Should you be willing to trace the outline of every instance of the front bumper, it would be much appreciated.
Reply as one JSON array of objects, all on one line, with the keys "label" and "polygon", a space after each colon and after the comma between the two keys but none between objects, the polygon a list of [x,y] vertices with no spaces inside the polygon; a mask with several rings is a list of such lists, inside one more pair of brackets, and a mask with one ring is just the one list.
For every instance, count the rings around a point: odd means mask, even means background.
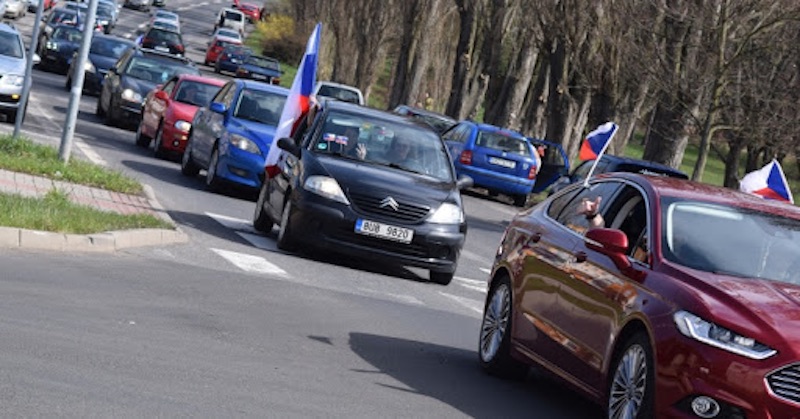
[{"label": "front bumper", "polygon": [[167,151],[182,154],[185,150],[188,138],[188,133],[180,130],[174,127],[174,122],[169,122],[165,121],[162,130],[162,140],[161,149]]},{"label": "front bumper", "polygon": [[264,173],[266,150],[262,150],[262,154],[259,155],[245,151],[233,146],[228,142],[221,142],[219,152],[219,163],[217,169],[217,176],[229,182],[254,189],[258,189],[261,185],[261,180],[259,176]]},{"label": "front bumper", "polygon": [[0,110],[7,111],[11,111],[15,110],[19,108],[19,104],[21,97],[22,87],[17,87],[9,86],[0,88]]},{"label": "front bumper", "polygon": [[41,57],[41,62],[45,67],[55,69],[61,71],[66,71],[69,67],[69,61],[72,55],[73,51],[65,52],[50,50],[45,48],[44,53]]},{"label": "front bumper", "polygon": [[[404,224],[397,221],[382,219],[372,214],[358,212],[354,206],[341,204],[303,190],[295,193],[293,197],[294,211],[290,223],[297,240],[313,246],[323,248],[340,253],[401,266],[409,266],[451,273],[455,272],[459,255],[464,243],[466,234],[466,224],[435,224],[422,221],[414,224]],[[355,223],[358,218],[376,221],[415,230],[411,243],[407,244],[359,234],[355,232]]]}]

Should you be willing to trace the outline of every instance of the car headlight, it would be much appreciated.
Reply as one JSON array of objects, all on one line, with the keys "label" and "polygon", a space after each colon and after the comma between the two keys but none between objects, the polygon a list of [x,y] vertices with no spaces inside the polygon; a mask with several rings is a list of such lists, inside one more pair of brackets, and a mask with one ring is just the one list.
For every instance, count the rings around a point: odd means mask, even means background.
[{"label": "car headlight", "polygon": [[95,67],[91,61],[86,61],[84,65],[84,68],[85,72],[93,73],[96,72],[96,68]]},{"label": "car headlight", "polygon": [[51,50],[58,50],[58,43],[54,41],[47,41],[45,45],[46,49]]},{"label": "car headlight", "polygon": [[695,315],[685,311],[678,311],[673,316],[674,321],[682,334],[706,344],[749,358],[760,360],[765,359],[777,353],[777,351],[748,337],[736,333],[730,330],[703,319]]},{"label": "car headlight", "polygon": [[174,126],[177,130],[185,132],[189,132],[191,128],[191,123],[188,122],[183,120],[179,120],[174,123]]},{"label": "car headlight", "polygon": [[464,220],[463,212],[457,205],[450,203],[443,203],[434,213],[430,218],[429,222],[445,224],[461,224]]},{"label": "car headlight", "polygon": [[254,154],[261,155],[261,151],[257,145],[251,140],[243,136],[235,134],[230,134],[230,143],[237,148]]},{"label": "car headlight", "polygon": [[19,87],[23,85],[24,81],[24,77],[19,75],[4,75],[0,80],[0,84],[8,86]]},{"label": "car headlight", "polygon": [[349,203],[340,186],[336,180],[330,177],[324,176],[309,176],[306,180],[303,186],[305,190],[316,194],[334,201],[349,205]]},{"label": "car headlight", "polygon": [[142,95],[129,88],[127,88],[123,90],[121,95],[122,99],[132,102],[141,102],[142,100]]}]

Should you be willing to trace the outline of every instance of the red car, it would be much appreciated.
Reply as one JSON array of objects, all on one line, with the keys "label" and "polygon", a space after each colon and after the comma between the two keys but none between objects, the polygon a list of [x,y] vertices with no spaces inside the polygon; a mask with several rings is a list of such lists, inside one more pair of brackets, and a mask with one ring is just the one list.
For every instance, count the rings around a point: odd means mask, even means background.
[{"label": "red car", "polygon": [[[521,377],[532,364],[554,374],[605,409],[604,415],[611,418],[795,418],[800,416],[800,208],[731,190],[674,178],[617,172],[593,178],[588,187],[573,184],[534,207],[518,214],[506,229],[493,266],[479,339],[479,363],[490,374]],[[578,211],[601,197],[597,219]]]},{"label": "red car", "polygon": [[148,147],[151,141],[155,139],[154,150],[155,156],[160,158],[165,157],[170,153],[182,154],[185,149],[188,135],[193,119],[198,107],[207,105],[224,84],[225,80],[202,76],[182,74],[175,76],[162,85],[149,92],[145,99],[143,107],[142,118],[136,133],[136,145],[143,147]]},{"label": "red car", "polygon": [[237,3],[236,8],[244,13],[249,22],[256,22],[260,20],[261,16],[260,17],[261,12],[259,7],[254,4],[250,3]]},{"label": "red car", "polygon": [[209,41],[204,61],[205,65],[215,65],[215,64],[225,47],[235,45],[242,45],[242,40],[237,31],[227,28],[219,28]]}]

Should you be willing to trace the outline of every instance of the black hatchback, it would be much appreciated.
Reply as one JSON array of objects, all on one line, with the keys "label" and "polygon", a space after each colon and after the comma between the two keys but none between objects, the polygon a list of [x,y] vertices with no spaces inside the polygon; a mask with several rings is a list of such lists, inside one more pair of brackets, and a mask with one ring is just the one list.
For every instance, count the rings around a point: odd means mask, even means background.
[{"label": "black hatchback", "polygon": [[460,189],[471,185],[471,178],[457,179],[445,145],[439,136],[425,125],[394,114],[339,101],[328,101],[308,129],[294,136],[296,141],[284,137],[276,142],[286,156],[280,165],[280,173],[262,183],[254,215],[254,226],[258,231],[269,232],[275,223],[279,226],[277,246],[285,250],[308,246],[396,265],[429,269],[431,282],[447,285],[452,280],[467,231]]}]

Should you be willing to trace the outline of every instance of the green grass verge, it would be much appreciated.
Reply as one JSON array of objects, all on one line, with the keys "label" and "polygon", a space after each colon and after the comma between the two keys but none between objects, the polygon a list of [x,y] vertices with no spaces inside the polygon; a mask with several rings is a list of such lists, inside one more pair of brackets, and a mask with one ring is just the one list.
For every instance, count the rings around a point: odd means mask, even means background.
[{"label": "green grass verge", "polygon": [[64,192],[52,191],[41,199],[24,197],[17,195],[0,194],[0,225],[10,227],[74,234],[87,234],[118,230],[145,228],[156,228],[173,229],[172,225],[167,222],[149,214],[122,215],[116,213],[100,211],[90,207],[72,203]]},{"label": "green grass verge", "polygon": [[[174,229],[173,225],[159,218],[149,214],[121,214],[103,211],[71,202],[65,192],[53,190],[43,198],[32,198],[8,194],[0,194],[0,226],[74,234],[88,234],[116,230],[143,228],[157,228]],[[0,139],[0,169],[29,174],[108,190],[121,193],[142,195],[143,191],[142,184],[118,172],[87,162],[75,159],[66,164],[59,160],[57,150],[49,146],[37,144],[23,138],[15,139],[8,135],[2,135]]]},{"label": "green grass verge", "polygon": [[29,140],[21,138],[15,139],[9,135],[2,135],[0,139],[0,168],[16,172],[20,172],[52,179],[94,187],[122,193],[142,195],[143,191],[142,185],[137,181],[126,176],[120,172],[111,170],[88,162],[75,159],[66,164],[58,158],[58,152],[55,148],[34,143]]}]

